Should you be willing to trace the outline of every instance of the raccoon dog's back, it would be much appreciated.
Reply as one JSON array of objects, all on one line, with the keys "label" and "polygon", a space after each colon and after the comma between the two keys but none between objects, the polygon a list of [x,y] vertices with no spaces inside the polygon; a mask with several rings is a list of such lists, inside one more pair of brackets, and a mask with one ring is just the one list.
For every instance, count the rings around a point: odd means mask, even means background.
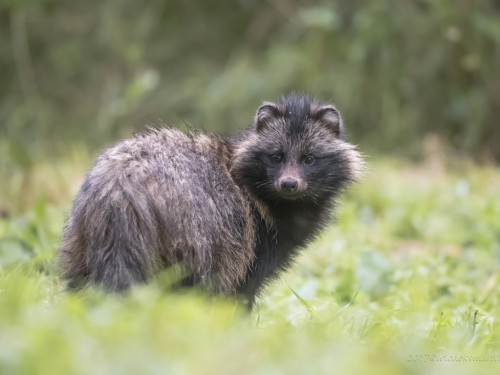
[{"label": "raccoon dog's back", "polygon": [[231,178],[228,167],[229,155],[225,140],[219,137],[193,133],[186,134],[178,130],[167,128],[150,132],[122,142],[101,155],[88,175],[75,200],[71,215],[67,223],[59,258],[64,278],[68,280],[70,287],[80,287],[87,283],[101,285],[108,290],[117,291],[128,288],[131,284],[147,281],[156,271],[180,261],[189,268],[191,283],[201,284],[215,293],[226,294],[234,290],[244,277],[253,258],[255,235],[248,199]]}]

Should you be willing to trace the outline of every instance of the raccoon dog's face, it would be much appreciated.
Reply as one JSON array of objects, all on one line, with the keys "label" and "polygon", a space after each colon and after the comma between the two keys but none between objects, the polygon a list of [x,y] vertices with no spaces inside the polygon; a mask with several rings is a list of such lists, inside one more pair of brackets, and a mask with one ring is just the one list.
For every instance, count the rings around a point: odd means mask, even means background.
[{"label": "raccoon dog's face", "polygon": [[276,103],[265,102],[258,110],[254,122],[254,129],[236,148],[233,165],[236,174],[250,189],[253,193],[263,200],[267,202],[305,200],[319,203],[324,199],[339,194],[356,176],[360,163],[359,155],[353,146],[343,140],[343,124],[339,113],[334,106],[319,103],[305,96],[291,95]]}]

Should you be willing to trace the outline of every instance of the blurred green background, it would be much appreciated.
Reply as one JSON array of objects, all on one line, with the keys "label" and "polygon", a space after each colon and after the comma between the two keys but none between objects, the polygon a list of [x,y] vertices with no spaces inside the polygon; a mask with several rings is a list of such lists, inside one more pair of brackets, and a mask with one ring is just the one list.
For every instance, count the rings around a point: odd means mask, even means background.
[{"label": "blurred green background", "polygon": [[[498,197],[500,181],[500,2],[491,0],[263,1],[0,0],[0,374],[288,374],[500,374],[500,201]],[[86,171],[101,149],[150,125],[162,123],[229,134],[248,127],[259,104],[292,91],[302,91],[336,104],[343,114],[350,137],[367,156],[367,174],[340,203],[336,225],[329,226],[280,280],[269,287],[252,314],[244,314],[232,301],[213,303],[200,296],[167,293],[157,279],[124,297],[108,296],[91,289],[81,294],[66,293],[55,263],[63,223]]]},{"label": "blurred green background", "polygon": [[500,161],[500,73],[500,4],[496,1],[463,0],[295,1],[290,0],[240,1],[126,1],[3,0],[0,4],[0,161],[3,173],[13,168],[27,168],[39,158],[64,157],[77,142],[92,151],[160,120],[167,123],[221,132],[233,132],[248,125],[261,100],[272,100],[292,90],[302,91],[335,102],[343,113],[352,139],[368,152],[419,158],[427,135],[438,135],[446,146],[482,162]]}]

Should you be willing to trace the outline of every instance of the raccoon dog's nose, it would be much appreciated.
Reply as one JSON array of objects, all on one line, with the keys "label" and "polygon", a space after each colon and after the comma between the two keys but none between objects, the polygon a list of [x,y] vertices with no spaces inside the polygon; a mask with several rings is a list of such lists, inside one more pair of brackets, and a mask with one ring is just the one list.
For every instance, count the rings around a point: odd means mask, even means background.
[{"label": "raccoon dog's nose", "polygon": [[281,181],[281,190],[285,193],[293,193],[297,191],[298,187],[298,182],[296,179],[292,178],[286,178]]}]

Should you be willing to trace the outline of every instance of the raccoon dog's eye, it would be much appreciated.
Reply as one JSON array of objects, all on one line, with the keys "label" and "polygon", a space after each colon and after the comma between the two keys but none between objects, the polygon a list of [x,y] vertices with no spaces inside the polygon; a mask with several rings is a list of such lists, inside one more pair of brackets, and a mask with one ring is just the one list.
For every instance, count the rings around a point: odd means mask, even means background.
[{"label": "raccoon dog's eye", "polygon": [[305,164],[311,164],[313,163],[315,159],[314,160],[314,156],[310,155],[308,155],[303,159],[305,160],[303,160]]},{"label": "raccoon dog's eye", "polygon": [[283,155],[278,153],[279,154],[274,154],[270,156],[271,160],[276,163],[281,163],[283,159]]}]

